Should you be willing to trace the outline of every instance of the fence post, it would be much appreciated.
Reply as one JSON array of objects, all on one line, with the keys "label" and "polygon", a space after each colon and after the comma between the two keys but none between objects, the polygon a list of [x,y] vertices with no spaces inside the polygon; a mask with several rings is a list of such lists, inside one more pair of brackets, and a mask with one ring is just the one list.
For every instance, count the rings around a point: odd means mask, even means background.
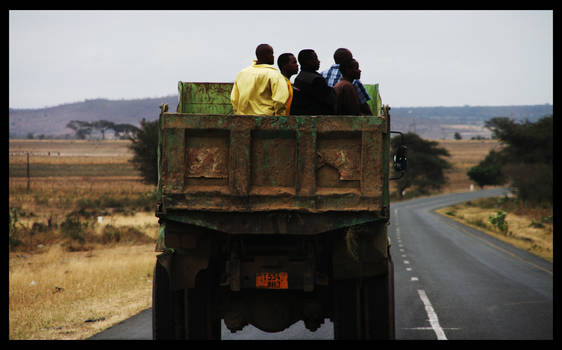
[{"label": "fence post", "polygon": [[31,191],[30,190],[30,167],[29,156],[29,152],[27,152],[27,164],[26,168],[27,184],[27,192]]}]

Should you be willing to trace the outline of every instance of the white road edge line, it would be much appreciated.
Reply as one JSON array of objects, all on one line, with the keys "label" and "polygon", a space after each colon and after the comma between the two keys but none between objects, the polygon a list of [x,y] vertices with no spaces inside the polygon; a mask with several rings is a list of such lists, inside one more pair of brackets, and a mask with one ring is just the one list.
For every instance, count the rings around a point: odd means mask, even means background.
[{"label": "white road edge line", "polygon": [[417,291],[425,307],[426,312],[428,316],[430,324],[436,335],[438,340],[447,340],[444,332],[439,323],[438,317],[433,308],[424,290],[418,289]]}]

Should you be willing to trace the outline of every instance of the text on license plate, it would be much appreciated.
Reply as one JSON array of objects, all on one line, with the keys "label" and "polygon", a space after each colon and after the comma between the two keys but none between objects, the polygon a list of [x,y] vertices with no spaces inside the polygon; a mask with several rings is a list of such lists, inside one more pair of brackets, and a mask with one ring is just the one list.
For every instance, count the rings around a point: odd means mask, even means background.
[{"label": "text on license plate", "polygon": [[277,289],[288,289],[288,272],[261,272],[256,274],[256,288]]}]

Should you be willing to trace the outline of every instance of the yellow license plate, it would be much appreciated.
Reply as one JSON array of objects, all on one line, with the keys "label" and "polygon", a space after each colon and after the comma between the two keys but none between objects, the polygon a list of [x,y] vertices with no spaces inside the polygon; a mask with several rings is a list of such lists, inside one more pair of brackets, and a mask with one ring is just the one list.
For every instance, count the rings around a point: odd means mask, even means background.
[{"label": "yellow license plate", "polygon": [[256,288],[275,289],[288,289],[288,272],[262,272],[256,274]]}]

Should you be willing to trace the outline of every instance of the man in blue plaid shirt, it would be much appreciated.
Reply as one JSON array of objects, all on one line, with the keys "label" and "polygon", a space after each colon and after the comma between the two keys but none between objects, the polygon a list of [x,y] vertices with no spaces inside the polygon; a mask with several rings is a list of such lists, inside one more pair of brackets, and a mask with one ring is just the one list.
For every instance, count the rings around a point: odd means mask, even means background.
[{"label": "man in blue plaid shirt", "polygon": [[[352,53],[348,49],[340,48],[335,51],[333,58],[334,57],[335,64],[331,66],[328,70],[321,72],[322,76],[326,79],[327,84],[332,87],[343,77],[339,69],[339,64],[345,60],[352,58]],[[354,80],[353,83],[356,89],[361,107],[361,111],[363,114],[372,115],[369,105],[367,103],[371,98],[363,85],[359,80]]]}]

